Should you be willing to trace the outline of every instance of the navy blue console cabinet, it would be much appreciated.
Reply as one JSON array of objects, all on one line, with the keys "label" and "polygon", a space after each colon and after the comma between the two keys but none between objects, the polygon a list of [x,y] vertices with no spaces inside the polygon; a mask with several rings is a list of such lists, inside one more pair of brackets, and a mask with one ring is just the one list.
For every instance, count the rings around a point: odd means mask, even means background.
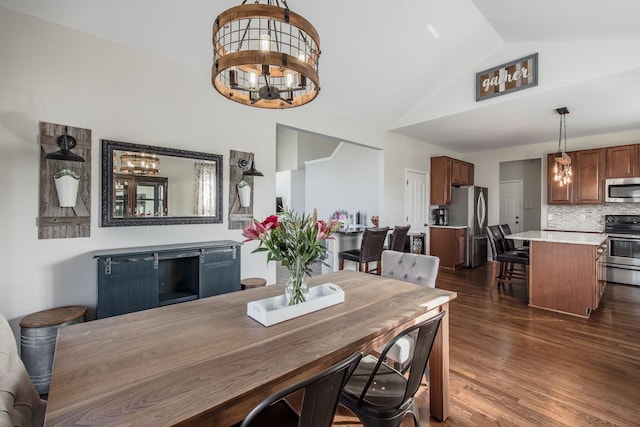
[{"label": "navy blue console cabinet", "polygon": [[103,318],[216,295],[240,290],[240,243],[226,240],[186,244],[179,244],[95,251],[94,256],[98,262],[98,283],[97,318]]}]

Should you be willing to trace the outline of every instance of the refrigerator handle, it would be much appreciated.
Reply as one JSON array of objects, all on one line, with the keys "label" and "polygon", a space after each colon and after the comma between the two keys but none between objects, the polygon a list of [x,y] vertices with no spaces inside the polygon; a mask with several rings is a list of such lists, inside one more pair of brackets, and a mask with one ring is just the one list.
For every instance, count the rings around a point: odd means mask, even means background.
[{"label": "refrigerator handle", "polygon": [[486,204],[484,194],[483,192],[479,192],[477,207],[476,216],[477,214],[477,221],[480,229],[478,233],[484,234],[484,230],[486,217]]}]

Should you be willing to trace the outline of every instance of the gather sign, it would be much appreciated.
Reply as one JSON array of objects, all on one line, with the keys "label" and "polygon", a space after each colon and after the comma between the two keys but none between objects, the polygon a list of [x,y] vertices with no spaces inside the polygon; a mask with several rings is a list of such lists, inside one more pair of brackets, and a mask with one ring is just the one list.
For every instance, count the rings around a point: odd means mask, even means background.
[{"label": "gather sign", "polygon": [[538,53],[534,54],[476,73],[476,101],[479,101],[490,98],[535,86],[537,86],[538,80]]}]

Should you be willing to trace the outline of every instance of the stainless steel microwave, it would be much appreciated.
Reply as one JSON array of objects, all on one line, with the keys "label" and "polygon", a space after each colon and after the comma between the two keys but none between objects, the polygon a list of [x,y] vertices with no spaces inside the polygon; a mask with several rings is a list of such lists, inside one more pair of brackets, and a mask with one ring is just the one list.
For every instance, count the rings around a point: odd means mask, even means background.
[{"label": "stainless steel microwave", "polygon": [[640,177],[636,178],[623,178],[605,179],[605,202],[622,203],[640,203]]}]

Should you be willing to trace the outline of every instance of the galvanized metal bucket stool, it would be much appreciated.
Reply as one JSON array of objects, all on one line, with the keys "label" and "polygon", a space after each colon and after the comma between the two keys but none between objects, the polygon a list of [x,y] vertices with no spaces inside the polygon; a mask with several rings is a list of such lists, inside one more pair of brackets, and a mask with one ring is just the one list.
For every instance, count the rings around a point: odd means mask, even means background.
[{"label": "galvanized metal bucket stool", "polygon": [[86,317],[86,306],[65,306],[46,310],[31,314],[22,319],[20,323],[21,331],[21,357],[33,384],[40,395],[48,394],[50,385],[53,361],[58,327],[84,322]]},{"label": "galvanized metal bucket stool", "polygon": [[266,279],[262,278],[246,278],[241,280],[241,289],[244,290],[258,287],[265,286],[266,284]]}]

